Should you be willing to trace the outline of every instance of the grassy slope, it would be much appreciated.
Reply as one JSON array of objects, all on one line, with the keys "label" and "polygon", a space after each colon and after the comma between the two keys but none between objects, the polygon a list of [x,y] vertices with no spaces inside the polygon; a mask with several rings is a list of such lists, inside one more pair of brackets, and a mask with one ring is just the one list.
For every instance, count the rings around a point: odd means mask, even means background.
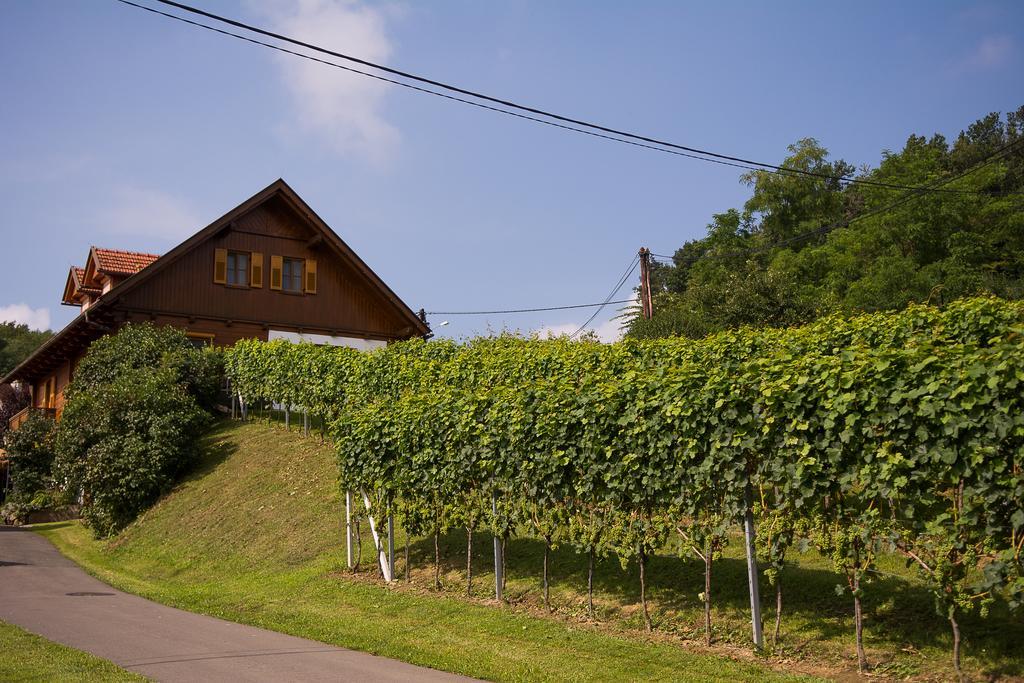
[{"label": "grassy slope", "polygon": [[[545,615],[540,605],[541,544],[517,538],[508,547],[508,590],[513,606],[500,609],[485,599],[494,582],[489,536],[475,538],[474,593],[481,598],[469,602],[464,595],[465,535],[455,531],[442,540],[445,594],[431,593],[433,545],[431,540],[412,540],[412,584],[387,588],[376,581],[372,545],[364,523],[363,572],[354,577],[344,569],[343,509],[336,487],[332,452],[318,442],[260,424],[222,425],[211,439],[211,454],[206,466],[112,543],[96,543],[79,525],[54,525],[43,531],[67,554],[113,585],[178,606],[431,666],[492,679],[600,679],[761,678],[768,675],[753,662],[735,662],[701,654],[703,564],[679,556],[676,540],[650,563],[650,589],[656,632],[652,638],[643,636],[635,565],[624,572],[615,558],[600,562],[594,584],[600,625],[590,624],[585,616],[586,561],[565,547],[552,557],[554,618]],[[866,588],[866,641],[876,674],[949,679],[947,622],[935,615],[931,596],[896,557],[879,562],[885,574]],[[850,597],[835,595],[838,579],[819,555],[793,553],[797,565],[784,574],[783,642],[770,658],[773,665],[827,673],[855,671]],[[976,677],[1021,676],[1024,672],[1024,624],[997,607],[990,619],[964,618],[966,669]],[[740,543],[732,544],[717,564],[714,577],[716,653],[743,656],[750,640],[745,570]],[[766,628],[773,622],[774,589],[762,584]],[[404,537],[397,531],[397,554],[401,556]]]},{"label": "grassy slope", "polygon": [[[38,528],[66,554],[112,585],[171,605],[437,668],[495,680],[692,680],[783,679],[758,663],[690,652],[672,642],[650,642],[538,617],[521,611],[468,602],[451,594],[439,595],[409,587],[397,590],[372,581],[372,572],[354,578],[345,571],[340,501],[331,451],[315,441],[259,425],[223,425],[211,436],[211,453],[205,466],[112,542],[95,542],[78,523],[58,523]],[[365,568],[370,567],[369,537],[364,543]]]},{"label": "grassy slope", "polygon": [[58,681],[62,682],[81,681],[147,681],[145,677],[127,671],[110,662],[48,640],[0,620],[0,681]]}]

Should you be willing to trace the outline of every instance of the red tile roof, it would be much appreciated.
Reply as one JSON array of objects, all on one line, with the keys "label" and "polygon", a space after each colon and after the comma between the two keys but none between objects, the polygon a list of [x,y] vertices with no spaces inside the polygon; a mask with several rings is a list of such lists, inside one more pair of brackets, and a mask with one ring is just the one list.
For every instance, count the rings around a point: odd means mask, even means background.
[{"label": "red tile roof", "polygon": [[118,250],[95,248],[99,269],[103,273],[122,275],[134,275],[158,259],[159,255]]},{"label": "red tile roof", "polygon": [[72,292],[72,296],[79,291],[85,292],[91,294],[97,294],[101,292],[101,289],[96,287],[91,287],[84,284],[85,268],[74,267],[76,285],[75,292]]}]

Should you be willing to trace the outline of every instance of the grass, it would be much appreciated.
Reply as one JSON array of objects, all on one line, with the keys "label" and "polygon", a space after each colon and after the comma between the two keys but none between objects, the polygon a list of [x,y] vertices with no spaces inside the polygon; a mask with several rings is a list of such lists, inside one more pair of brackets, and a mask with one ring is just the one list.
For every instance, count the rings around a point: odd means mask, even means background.
[{"label": "grass", "polygon": [[[492,680],[668,680],[781,679],[795,672],[841,677],[855,670],[851,600],[835,595],[838,578],[814,552],[797,555],[796,565],[784,574],[783,640],[779,648],[759,657],[751,656],[745,570],[739,544],[731,545],[715,570],[713,589],[716,645],[709,651],[702,646],[703,563],[679,555],[675,540],[649,564],[649,591],[656,633],[643,634],[636,566],[623,570],[615,558],[599,561],[595,581],[597,621],[586,618],[586,560],[562,546],[552,556],[552,615],[542,609],[540,591],[542,544],[530,539],[513,539],[507,548],[509,606],[493,602],[493,560],[489,535],[477,534],[474,541],[474,598],[465,598],[465,534],[454,531],[442,538],[444,592],[432,592],[433,539],[411,539],[412,582],[384,586],[377,578],[373,548],[365,523],[361,573],[345,570],[343,515],[332,451],[317,440],[261,423],[223,423],[210,435],[207,459],[198,471],[117,538],[98,543],[78,523],[59,523],[38,528],[65,553],[102,579],[118,587],[175,606],[424,665]],[[882,559],[883,575],[869,585],[865,600],[867,649],[876,673],[891,678],[949,679],[949,639],[946,622],[935,614],[929,593],[895,557]],[[1014,677],[1024,675],[1024,626],[998,606],[988,620],[964,619],[966,671],[977,677]],[[774,590],[763,584],[766,627],[773,621]],[[402,576],[404,535],[396,530],[397,575]]]},{"label": "grass", "polygon": [[0,681],[58,681],[62,682],[83,681],[145,681],[149,679],[121,668],[110,662],[81,651],[55,643],[0,620]]}]

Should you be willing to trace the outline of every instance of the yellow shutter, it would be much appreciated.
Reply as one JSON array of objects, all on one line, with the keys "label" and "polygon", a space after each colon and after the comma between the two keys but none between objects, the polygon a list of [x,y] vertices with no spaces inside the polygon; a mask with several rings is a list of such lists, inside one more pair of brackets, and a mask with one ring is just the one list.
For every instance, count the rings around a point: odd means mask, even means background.
[{"label": "yellow shutter", "polygon": [[314,259],[305,259],[305,293],[315,294],[317,290],[317,261]]},{"label": "yellow shutter", "polygon": [[270,268],[271,272],[270,277],[270,289],[275,290],[282,290],[282,281],[283,261],[282,256],[275,255],[271,255],[270,260]]},{"label": "yellow shutter", "polygon": [[226,284],[227,278],[227,249],[215,249],[215,258],[214,283],[219,284]]},{"label": "yellow shutter", "polygon": [[251,255],[251,263],[250,286],[254,288],[261,288],[263,285],[263,253],[253,252]]}]

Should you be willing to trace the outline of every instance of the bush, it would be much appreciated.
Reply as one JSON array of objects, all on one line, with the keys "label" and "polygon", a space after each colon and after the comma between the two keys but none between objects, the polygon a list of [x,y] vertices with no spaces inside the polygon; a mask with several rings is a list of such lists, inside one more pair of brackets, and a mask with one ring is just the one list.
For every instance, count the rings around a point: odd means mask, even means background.
[{"label": "bush", "polygon": [[116,533],[164,494],[197,459],[199,435],[211,420],[206,408],[213,406],[220,383],[220,363],[217,351],[194,349],[180,330],[142,325],[128,325],[115,335],[95,341],[74,378],[57,432],[56,474],[66,488],[82,493],[82,519],[98,538]]},{"label": "bush", "polygon": [[51,471],[54,458],[54,420],[43,411],[33,411],[23,425],[17,430],[5,435],[5,446],[10,461],[11,477],[14,487],[13,499],[28,501],[38,492],[49,488],[53,485]]},{"label": "bush", "polygon": [[223,377],[223,362],[220,350],[209,347],[196,349],[181,330],[170,327],[157,327],[150,324],[128,324],[116,334],[104,337],[92,343],[87,354],[78,366],[68,394],[69,398],[77,392],[92,390],[110,383],[134,370],[160,368],[172,370],[174,382],[181,384],[204,408],[212,409],[216,404]]}]

